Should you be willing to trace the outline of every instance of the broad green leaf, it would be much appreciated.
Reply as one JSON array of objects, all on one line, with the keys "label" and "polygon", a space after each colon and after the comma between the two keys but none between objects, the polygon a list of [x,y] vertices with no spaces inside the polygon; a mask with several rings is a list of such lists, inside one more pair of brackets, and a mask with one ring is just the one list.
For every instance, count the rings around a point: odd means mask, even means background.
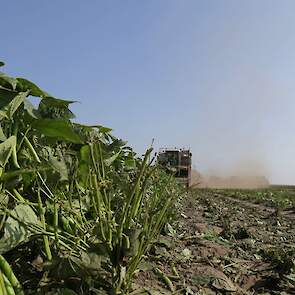
[{"label": "broad green leaf", "polygon": [[112,131],[112,129],[104,126],[96,126],[98,127],[100,132],[104,133],[108,133]]},{"label": "broad green leaf", "polygon": [[19,176],[25,177],[27,174],[30,178],[32,177],[28,175],[35,174],[38,172],[51,170],[51,168],[49,167],[39,167],[37,168],[29,169],[11,170],[7,171],[2,175],[1,179],[6,181]]},{"label": "broad green leaf", "polygon": [[40,132],[46,136],[55,138],[59,140],[63,140],[75,143],[81,143],[82,141],[78,134],[75,133],[70,122],[68,121],[63,120],[43,119],[39,119],[37,120],[36,120],[33,126]]},{"label": "broad green leaf", "polygon": [[44,97],[40,102],[38,109],[41,114],[44,118],[59,119],[70,119],[75,118],[75,115],[70,111],[69,106],[71,104],[75,102],[76,101],[71,101],[59,99],[52,97]]},{"label": "broad green leaf", "polygon": [[43,147],[43,148],[41,153],[43,158],[47,161],[49,165],[48,166],[52,169],[59,174],[59,179],[60,181],[64,181],[68,180],[68,171],[67,166],[64,159],[63,155],[57,156],[56,155],[56,149],[54,149],[48,146]]},{"label": "broad green leaf", "polygon": [[101,133],[108,133],[112,131],[112,129],[104,126],[98,125],[92,125],[88,127],[97,128],[98,128]]},{"label": "broad green leaf", "polygon": [[17,86],[16,89],[20,92],[30,91],[29,92],[29,94],[33,96],[40,97],[44,97],[51,96],[36,85],[32,82],[26,79],[22,78],[16,78],[17,82]]},{"label": "broad green leaf", "polygon": [[126,168],[131,169],[137,168],[136,167],[136,163],[134,159],[127,159],[123,161],[125,162],[124,163],[126,167]]},{"label": "broad green leaf", "polygon": [[0,145],[0,166],[3,168],[5,166],[9,159],[11,155],[13,150],[16,146],[16,137],[14,136],[12,136],[10,137],[2,143]]},{"label": "broad green leaf", "polygon": [[93,127],[91,126],[83,125],[75,122],[71,123],[77,128],[81,129],[82,131],[86,133],[86,132],[90,132],[93,131]]},{"label": "broad green leaf", "polygon": [[0,253],[4,253],[14,248],[21,243],[25,241],[30,237],[32,233],[28,230],[27,225],[32,224],[37,225],[41,225],[35,213],[29,205],[23,204],[19,204],[11,211],[8,218],[5,223],[4,230],[4,234],[0,241]]},{"label": "broad green leaf", "polygon": [[93,252],[87,253],[82,251],[81,254],[82,255],[78,258],[76,257],[72,257],[71,260],[84,272],[89,273],[93,273],[98,272],[101,266],[102,256],[97,254]]},{"label": "broad green leaf", "polygon": [[6,64],[4,62],[0,61],[0,67],[4,66]]},{"label": "broad green leaf", "polygon": [[6,88],[12,88],[12,90],[15,90],[16,89],[17,81],[15,78],[10,77],[5,74],[1,72],[0,73],[0,85]]},{"label": "broad green leaf", "polygon": [[65,100],[49,96],[44,98],[43,98],[40,103],[41,104],[48,106],[46,107],[52,106],[56,107],[57,106],[64,106],[68,107],[71,104],[76,102],[77,101]]},{"label": "broad green leaf", "polygon": [[7,140],[7,138],[4,133],[2,128],[0,124],[0,141],[2,141],[2,142],[6,140]]},{"label": "broad green leaf", "polygon": [[0,121],[5,118],[5,119],[8,118],[7,115],[6,111],[0,110]]},{"label": "broad green leaf", "polygon": [[9,104],[8,106],[7,113],[9,119],[12,119],[14,114],[22,103],[23,103],[28,94],[28,92],[22,92],[15,96],[14,98]]},{"label": "broad green leaf", "polygon": [[114,140],[111,144],[107,146],[107,150],[111,152],[112,151],[116,151],[127,144],[127,142],[119,139],[115,139],[117,140]]},{"label": "broad green leaf", "polygon": [[110,166],[117,158],[120,154],[122,152],[120,151],[118,152],[109,158],[104,160],[104,162],[106,166]]},{"label": "broad green leaf", "polygon": [[9,196],[6,194],[2,192],[0,194],[0,205],[6,207],[7,207],[7,205],[9,201]]},{"label": "broad green leaf", "polygon": [[67,181],[68,179],[68,172],[66,164],[64,160],[65,159],[60,159],[52,155],[50,155],[49,158],[49,164],[55,171],[59,173],[60,177],[59,181]]},{"label": "broad green leaf", "polygon": [[2,109],[10,103],[18,93],[14,91],[6,89],[0,87],[0,109]]}]

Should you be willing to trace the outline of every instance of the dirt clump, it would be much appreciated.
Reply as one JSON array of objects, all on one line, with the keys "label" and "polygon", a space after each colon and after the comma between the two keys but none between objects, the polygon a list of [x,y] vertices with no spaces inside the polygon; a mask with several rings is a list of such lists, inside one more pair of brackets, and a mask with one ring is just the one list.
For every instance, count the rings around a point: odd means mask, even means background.
[{"label": "dirt clump", "polygon": [[211,241],[205,240],[201,241],[196,245],[196,246],[193,252],[193,253],[195,256],[204,258],[205,256],[206,258],[213,257],[223,257],[232,253],[232,250],[228,248]]}]

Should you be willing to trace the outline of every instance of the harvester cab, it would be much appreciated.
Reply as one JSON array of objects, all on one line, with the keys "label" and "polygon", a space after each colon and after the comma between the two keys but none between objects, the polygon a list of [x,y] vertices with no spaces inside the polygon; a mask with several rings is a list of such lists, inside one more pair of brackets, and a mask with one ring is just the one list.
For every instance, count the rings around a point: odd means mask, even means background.
[{"label": "harvester cab", "polygon": [[174,174],[175,177],[182,183],[186,185],[186,187],[190,187],[191,185],[191,163],[192,153],[187,149],[172,149],[162,148],[159,152],[157,158],[157,160],[158,164],[165,168],[166,171]]}]

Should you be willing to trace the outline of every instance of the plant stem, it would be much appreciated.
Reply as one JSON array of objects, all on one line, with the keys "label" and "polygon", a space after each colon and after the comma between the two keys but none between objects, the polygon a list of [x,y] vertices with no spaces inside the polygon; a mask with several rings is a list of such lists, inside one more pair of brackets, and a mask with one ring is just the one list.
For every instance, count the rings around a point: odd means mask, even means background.
[{"label": "plant stem", "polygon": [[[40,189],[38,189],[38,194],[37,192],[38,198],[38,206],[41,223],[43,227],[43,228],[46,232],[46,224],[45,217],[43,209],[41,197],[40,193]],[[52,256],[49,244],[49,241],[48,236],[44,235],[43,234],[43,239],[45,252],[48,260],[50,261],[52,260]]]}]

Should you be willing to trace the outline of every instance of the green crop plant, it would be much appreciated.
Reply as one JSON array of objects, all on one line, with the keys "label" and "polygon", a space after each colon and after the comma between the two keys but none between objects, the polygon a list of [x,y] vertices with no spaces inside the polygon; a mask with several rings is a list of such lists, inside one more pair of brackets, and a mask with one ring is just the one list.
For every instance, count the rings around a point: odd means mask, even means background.
[{"label": "green crop plant", "polygon": [[[145,253],[156,239],[164,225],[172,215],[174,202],[182,191],[172,178],[161,171],[153,163],[151,148],[147,150],[143,158],[138,157],[126,143],[111,134],[111,129],[101,126],[87,126],[70,121],[75,116],[68,107],[74,102],[53,97],[28,80],[21,78],[14,78],[0,72],[0,254],[5,267],[0,274],[0,288],[9,295],[13,288],[15,294],[22,294],[21,283],[35,280],[27,277],[22,268],[14,264],[12,270],[8,262],[14,260],[10,256],[17,255],[18,249],[24,249],[29,252],[29,243],[38,244],[38,254],[42,260],[42,279],[34,284],[39,286],[37,290],[29,284],[22,287],[27,294],[44,293],[69,288],[78,293],[91,295],[91,290],[101,288],[112,294],[128,294],[134,274]],[[39,98],[39,106],[34,106],[29,100],[33,96]],[[80,284],[73,287],[71,281],[74,276]],[[20,284],[16,278],[20,274]],[[10,267],[9,273],[4,270]]]},{"label": "green crop plant", "polygon": [[2,291],[1,295],[2,294],[13,295],[11,294],[20,295],[24,295],[21,285],[18,280],[15,276],[10,266],[3,256],[1,254],[0,256],[0,287]]}]

